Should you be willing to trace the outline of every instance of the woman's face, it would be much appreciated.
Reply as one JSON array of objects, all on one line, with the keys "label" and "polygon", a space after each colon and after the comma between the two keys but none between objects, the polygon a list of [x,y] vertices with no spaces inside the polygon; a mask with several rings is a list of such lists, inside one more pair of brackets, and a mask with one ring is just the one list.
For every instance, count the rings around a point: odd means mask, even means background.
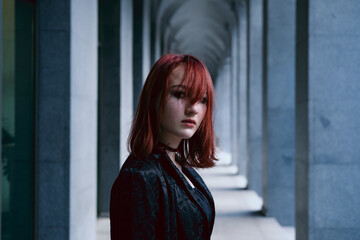
[{"label": "woman's face", "polygon": [[207,100],[206,96],[200,101],[194,104],[191,104],[189,99],[186,98],[185,93],[185,86],[181,85],[184,73],[184,67],[180,65],[174,69],[169,78],[168,91],[165,100],[163,112],[160,121],[161,132],[160,133],[160,138],[163,143],[176,148],[182,139],[188,139],[192,137],[199,127],[205,115],[207,108]]}]

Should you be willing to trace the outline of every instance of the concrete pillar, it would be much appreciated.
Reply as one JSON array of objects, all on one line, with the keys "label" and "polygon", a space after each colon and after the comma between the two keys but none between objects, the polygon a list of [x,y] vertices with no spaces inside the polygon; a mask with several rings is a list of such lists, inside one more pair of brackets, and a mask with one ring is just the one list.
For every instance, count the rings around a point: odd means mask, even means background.
[{"label": "concrete pillar", "polygon": [[81,1],[71,1],[71,8],[70,61],[71,65],[70,72],[70,181],[70,239],[96,239],[96,215],[97,181],[97,136],[98,72],[98,58],[97,54],[98,48],[98,1],[94,0],[83,0]]},{"label": "concrete pillar", "polygon": [[143,71],[142,79],[143,83],[144,83],[149,72],[152,66],[151,55],[151,31],[152,26],[151,21],[152,21],[151,16],[152,10],[151,1],[146,1],[144,2],[143,21],[143,30],[142,28],[143,35],[143,42],[142,46],[143,52],[143,56],[142,73]]},{"label": "concrete pillar", "polygon": [[303,240],[340,240],[360,239],[360,224],[358,220],[360,213],[360,173],[360,152],[358,147],[360,140],[360,112],[359,108],[360,72],[359,64],[360,48],[359,44],[360,29],[358,25],[360,21],[360,6],[358,1],[353,0],[342,2],[331,0],[325,2],[310,0],[297,2],[296,85],[296,238]]},{"label": "concrete pillar", "polygon": [[152,57],[152,61],[155,62],[161,57],[161,44],[162,40],[161,36],[162,32],[162,27],[161,27],[163,23],[162,19],[162,15],[161,17],[158,10],[155,17],[156,24],[155,34],[154,32],[153,35],[154,43]]},{"label": "concrete pillar", "polygon": [[70,24],[70,2],[53,2],[49,4],[39,1],[38,6],[38,104],[37,168],[36,181],[36,211],[37,221],[35,225],[36,239],[68,239],[70,232],[70,135]]},{"label": "concrete pillar", "polygon": [[127,140],[129,132],[133,118],[133,54],[133,13],[132,9],[133,5],[131,0],[122,0],[120,8],[120,112],[120,159],[122,164],[128,156],[127,145]]},{"label": "concrete pillar", "polygon": [[[106,1],[100,3],[100,42],[101,46],[100,51],[99,72],[99,94],[100,98],[99,105],[99,155],[98,164],[99,168],[98,175],[99,179],[98,202],[98,211],[100,216],[108,216],[109,212],[110,190],[122,164],[128,156],[127,145],[127,139],[133,115],[133,106],[132,57],[133,52],[132,47],[132,6],[131,1]],[[141,64],[136,67],[141,68]]]},{"label": "concrete pillar", "polygon": [[295,0],[264,0],[265,26],[265,52],[264,86],[266,85],[264,101],[264,105],[265,115],[263,139],[266,146],[266,153],[264,153],[263,190],[264,210],[268,216],[276,217],[280,224],[293,226],[295,222],[295,186],[295,105]]},{"label": "concrete pillar", "polygon": [[248,87],[249,95],[248,104],[249,108],[248,113],[248,134],[249,154],[248,177],[249,188],[257,192],[261,197],[262,193],[262,117],[262,100],[263,88],[262,84],[263,76],[262,72],[263,58],[263,0],[251,0],[249,3],[248,26],[249,45],[248,74]]},{"label": "concrete pillar", "polygon": [[109,213],[110,193],[112,185],[120,169],[120,78],[120,1],[99,1],[99,39],[100,43],[99,56],[99,119],[98,168],[98,188],[98,212],[100,216],[108,216]]},{"label": "concrete pillar", "polygon": [[239,140],[239,163],[238,161],[239,174],[247,177],[248,155],[248,95],[248,71],[247,67],[248,47],[248,22],[247,9],[248,11],[247,1],[238,1],[237,4],[238,19],[239,35],[239,129],[238,127],[239,133],[238,132]]},{"label": "concrete pillar", "polygon": [[157,18],[160,2],[159,4],[159,0],[153,0],[155,1],[150,1],[150,27],[149,25],[150,33],[149,45],[150,49],[150,54],[149,71],[151,67],[154,64],[157,59],[155,59],[156,42],[157,28],[157,26],[160,24],[157,24]]},{"label": "concrete pillar", "polygon": [[96,233],[97,137],[97,48],[98,41],[97,28],[97,0],[72,2],[66,1],[38,2],[38,55],[37,70],[38,74],[37,123],[37,134],[36,151],[37,155],[35,212],[36,216],[35,229],[37,239],[96,239]]},{"label": "concrete pillar", "polygon": [[135,113],[142,88],[144,82],[150,69],[150,5],[150,1],[136,0],[132,2],[134,6],[133,9],[133,108]]},{"label": "concrete pillar", "polygon": [[230,90],[230,94],[231,98],[230,101],[231,113],[230,118],[231,128],[230,135],[231,133],[231,138],[230,142],[231,146],[232,164],[239,166],[239,137],[238,133],[239,123],[239,70],[238,66],[239,64],[239,42],[238,29],[236,24],[231,32],[232,36],[231,43],[231,69]]},{"label": "concrete pillar", "polygon": [[231,161],[231,124],[230,120],[231,116],[231,109],[230,105],[231,101],[231,65],[230,57],[226,57],[220,69],[215,84],[216,105],[215,118],[214,125],[215,133],[219,141],[219,146],[222,154],[218,156],[220,160],[220,164],[224,163],[229,164]]}]

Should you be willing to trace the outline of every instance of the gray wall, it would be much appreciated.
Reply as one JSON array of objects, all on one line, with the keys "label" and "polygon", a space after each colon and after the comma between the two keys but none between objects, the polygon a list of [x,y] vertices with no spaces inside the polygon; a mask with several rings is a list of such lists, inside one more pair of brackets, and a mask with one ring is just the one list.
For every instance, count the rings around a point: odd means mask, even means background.
[{"label": "gray wall", "polygon": [[133,54],[133,34],[132,5],[132,1],[128,0],[121,1],[120,14],[120,36],[121,40],[120,45],[120,111],[120,160],[122,164],[128,156],[127,145],[127,140],[133,116]]},{"label": "gray wall", "polygon": [[97,136],[97,0],[71,2],[67,1],[53,2],[47,2],[39,1],[38,6],[38,92],[37,140],[36,201],[35,205],[36,217],[35,227],[38,239],[95,239],[96,223],[96,180]]},{"label": "gray wall", "polygon": [[219,150],[224,154],[221,162],[224,163],[229,163],[229,159],[224,158],[230,156],[231,152],[231,124],[230,120],[231,112],[231,108],[229,103],[231,102],[231,79],[230,64],[231,62],[229,57],[224,60],[223,64],[219,70],[219,72],[215,86],[216,105],[215,114],[214,113],[215,119],[214,126],[216,137],[218,138],[220,147]]},{"label": "gray wall", "polygon": [[240,161],[239,156],[239,95],[240,91],[239,84],[239,37],[238,29],[235,25],[231,32],[232,36],[231,43],[231,63],[230,67],[231,71],[230,80],[230,107],[231,111],[230,122],[231,132],[230,130],[231,137],[230,141],[231,149],[232,160],[232,164],[238,166]]},{"label": "gray wall", "polygon": [[263,196],[265,211],[268,216],[276,217],[280,224],[293,226],[295,223],[295,212],[294,208],[295,194],[295,161],[294,157],[295,153],[295,19],[295,0],[267,0],[264,11],[265,15],[265,26],[264,77],[264,86],[266,86],[264,97],[264,127],[263,140],[265,145],[266,151],[263,156]]},{"label": "gray wall", "polygon": [[249,69],[248,76],[248,90],[249,97],[248,102],[249,106],[248,115],[248,143],[249,149],[248,180],[249,188],[256,191],[261,197],[262,193],[262,107],[262,94],[263,88],[262,84],[263,78],[262,68],[263,60],[263,0],[251,0],[249,4],[248,27],[249,45],[248,65]]},{"label": "gray wall", "polygon": [[99,63],[99,117],[98,121],[99,125],[98,162],[98,212],[100,216],[109,216],[110,193],[112,185],[120,169],[120,79],[120,1],[100,1],[100,6],[99,27],[100,31],[99,36],[100,40]]},{"label": "gray wall", "polygon": [[139,0],[135,0],[133,3],[134,6],[133,11],[133,106],[134,112],[136,111],[138,100],[139,99],[143,84],[144,83],[150,69],[150,10],[150,1]]},{"label": "gray wall", "polygon": [[[144,51],[143,47],[144,43],[144,31],[143,31],[145,20],[144,12],[145,12],[144,4],[144,0],[134,0],[133,3],[134,7],[133,8],[133,52],[132,50],[133,58],[133,104],[133,108],[135,113],[138,101],[141,91],[143,82],[143,78],[144,72],[143,74]],[[148,2],[150,1],[145,1]]]},{"label": "gray wall", "polygon": [[71,1],[71,7],[70,61],[71,65],[70,78],[70,161],[70,239],[95,239],[96,223],[97,170],[97,110],[98,76],[97,72],[98,60],[97,56],[98,38],[98,8],[96,0],[83,0],[81,1]]},{"label": "gray wall", "polygon": [[36,239],[68,239],[70,232],[70,129],[70,4],[68,0],[63,2],[54,2],[50,3],[38,2],[38,98],[37,145],[36,202],[36,207],[35,207],[37,219],[35,226],[37,235]]},{"label": "gray wall", "polygon": [[358,65],[360,61],[360,48],[359,44],[360,28],[358,27],[360,6],[356,0],[342,2],[331,0],[325,2],[310,0],[298,2],[297,7],[297,26],[296,105],[296,196],[296,235],[297,239],[311,240],[360,239],[359,207],[360,171],[360,153],[358,147],[360,140],[360,112],[359,108],[360,72]]},{"label": "gray wall", "polygon": [[248,15],[248,7],[246,1],[238,1],[237,8],[238,17],[239,39],[239,104],[239,156],[239,173],[244,176],[247,176],[248,156],[248,91],[248,64],[247,60],[248,54]]}]

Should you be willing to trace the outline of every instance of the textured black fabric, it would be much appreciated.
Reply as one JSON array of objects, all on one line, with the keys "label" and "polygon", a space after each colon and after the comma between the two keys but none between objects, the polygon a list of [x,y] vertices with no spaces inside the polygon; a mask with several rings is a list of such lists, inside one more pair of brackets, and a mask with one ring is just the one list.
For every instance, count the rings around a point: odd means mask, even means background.
[{"label": "textured black fabric", "polygon": [[211,206],[208,200],[202,191],[195,187],[193,190],[194,196],[196,200],[199,204],[203,210],[205,214],[208,221],[208,223],[210,223],[212,218],[212,211]]},{"label": "textured black fabric", "polygon": [[213,228],[215,212],[213,199],[210,192],[201,178],[194,169],[187,167],[183,168],[183,171],[194,184],[204,195],[209,202],[212,214],[209,222],[204,211],[195,198],[193,190],[182,174],[175,166],[164,151],[150,155],[143,159],[137,159],[130,156],[126,161],[112,187],[110,207],[111,235],[111,240],[128,239],[143,239],[141,240],[153,239],[186,240],[209,239]]}]

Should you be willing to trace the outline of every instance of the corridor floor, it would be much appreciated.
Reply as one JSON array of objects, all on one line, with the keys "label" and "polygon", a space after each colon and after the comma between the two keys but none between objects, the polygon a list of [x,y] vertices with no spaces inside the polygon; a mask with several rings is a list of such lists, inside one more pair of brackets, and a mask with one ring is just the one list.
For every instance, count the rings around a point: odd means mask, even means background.
[{"label": "corridor floor", "polygon": [[[216,216],[214,228],[211,240],[295,240],[295,229],[291,227],[282,227],[274,218],[264,217],[259,212],[262,205],[262,201],[252,190],[244,190],[247,181],[241,176],[235,175],[236,168],[232,166],[221,165],[214,168],[199,171],[212,193],[215,201],[216,209]],[[97,235],[97,240],[109,240],[109,218],[98,218]]]},{"label": "corridor floor", "polygon": [[212,193],[215,201],[216,211],[216,216],[214,228],[212,236],[212,240],[294,240],[296,235],[293,227],[283,227],[273,218],[265,217],[259,213],[262,206],[262,199],[258,197],[256,193],[250,190],[243,190],[246,185],[246,181],[244,177],[235,174],[237,169],[233,166],[218,166],[212,169],[208,169],[199,171]]}]

